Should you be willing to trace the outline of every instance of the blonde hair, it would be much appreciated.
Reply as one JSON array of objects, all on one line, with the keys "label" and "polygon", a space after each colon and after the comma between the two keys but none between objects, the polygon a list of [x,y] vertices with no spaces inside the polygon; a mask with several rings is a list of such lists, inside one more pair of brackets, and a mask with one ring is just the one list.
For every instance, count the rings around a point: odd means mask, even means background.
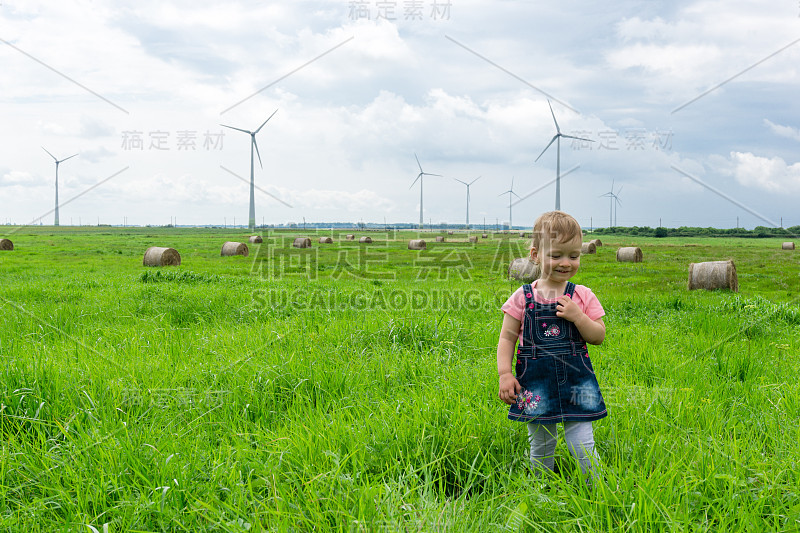
[{"label": "blonde hair", "polygon": [[556,241],[562,243],[568,242],[578,237],[582,237],[582,229],[576,219],[570,215],[562,211],[552,211],[541,214],[536,220],[533,227],[533,234],[531,248],[540,249],[543,242]]}]

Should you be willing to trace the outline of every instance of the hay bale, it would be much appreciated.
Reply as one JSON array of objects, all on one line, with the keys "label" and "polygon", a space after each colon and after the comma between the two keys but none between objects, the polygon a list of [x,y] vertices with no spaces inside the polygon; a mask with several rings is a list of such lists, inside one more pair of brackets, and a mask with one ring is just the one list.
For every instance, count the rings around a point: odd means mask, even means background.
[{"label": "hay bale", "polygon": [[436,242],[439,243],[445,242],[445,238],[442,236],[437,236],[435,239]]},{"label": "hay bale", "polygon": [[319,243],[322,244],[331,244],[333,243],[333,239],[330,237],[320,237],[319,239]]},{"label": "hay bale", "polygon": [[262,237],[258,235],[253,235],[255,236],[250,236],[248,242],[252,244],[256,244],[264,242],[263,241]]},{"label": "hay bale", "polygon": [[0,250],[7,251],[11,251],[14,249],[13,242],[10,240],[6,238],[2,238],[1,240],[0,238]]},{"label": "hay bale", "polygon": [[519,237],[525,238],[526,237],[526,233],[524,232],[520,232],[519,235]]},{"label": "hay bale", "polygon": [[641,249],[638,247],[622,247],[617,250],[616,258],[618,262],[642,262],[643,256]]},{"label": "hay bale", "polygon": [[782,243],[782,249],[785,250],[794,250],[795,248],[795,243],[793,242],[786,242]]},{"label": "hay bale", "polygon": [[451,230],[446,233],[449,235],[453,235],[453,231]]},{"label": "hay bale", "polygon": [[508,269],[508,278],[524,281],[526,283],[530,283],[538,278],[540,273],[540,269],[539,265],[533,262],[529,258],[526,257],[522,258],[517,258],[510,262]]},{"label": "hay bale", "polygon": [[355,237],[354,234],[347,234],[346,236],[346,240],[351,241],[353,241]]},{"label": "hay bale", "polygon": [[222,247],[220,255],[223,256],[235,256],[240,255],[246,257],[249,255],[249,250],[246,244],[238,242],[229,241],[224,243]]},{"label": "hay bale", "polygon": [[410,240],[408,244],[408,249],[411,250],[426,250],[426,243],[424,240],[420,239],[413,239],[415,240]]},{"label": "hay bale", "polygon": [[590,242],[584,242],[583,244],[582,242],[581,254],[595,254],[596,252],[596,246],[594,243]]},{"label": "hay bale", "polygon": [[600,239],[593,239],[588,242],[594,243],[593,244],[597,247],[603,246],[602,245],[602,241],[601,243]]},{"label": "hay bale", "polygon": [[307,237],[298,237],[296,238],[295,238],[293,243],[293,247],[300,248],[310,248],[311,246],[311,239]]},{"label": "hay bale", "polygon": [[478,237],[476,236],[469,236],[468,241],[471,243],[477,243],[478,241]]},{"label": "hay bale", "polygon": [[729,289],[734,292],[738,292],[738,281],[735,266],[732,260],[718,261],[696,263],[689,264],[688,280],[688,290],[703,289],[709,290],[718,289]]},{"label": "hay bale", "polygon": [[488,238],[488,235],[484,233],[481,237],[484,239]]},{"label": "hay bale", "polygon": [[181,263],[181,258],[179,253],[173,248],[161,247],[151,247],[146,250],[143,259],[143,266],[179,266]]},{"label": "hay bale", "polygon": [[367,236],[366,236],[359,238],[359,243],[362,244],[368,244],[372,243],[372,241],[371,237]]}]

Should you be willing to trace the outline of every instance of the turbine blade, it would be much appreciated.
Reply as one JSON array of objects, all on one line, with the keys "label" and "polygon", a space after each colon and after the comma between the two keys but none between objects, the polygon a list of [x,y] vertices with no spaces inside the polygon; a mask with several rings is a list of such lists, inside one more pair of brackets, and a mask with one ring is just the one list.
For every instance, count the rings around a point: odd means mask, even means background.
[{"label": "turbine blade", "polygon": [[473,184],[479,179],[483,176],[478,176],[478,177],[473,180],[473,181],[468,184],[469,185],[471,186]]},{"label": "turbine blade", "polygon": [[77,153],[73,155],[66,158],[60,161],[63,162],[67,160],[80,154]]},{"label": "turbine blade", "polygon": [[616,195],[620,195],[619,194],[624,186],[623,184],[617,192]]},{"label": "turbine blade", "polygon": [[251,135],[252,139],[252,143],[255,148],[256,153],[258,157],[259,163],[262,169],[263,169],[263,165],[261,160],[260,155],[258,148],[257,143],[255,139],[255,134]]},{"label": "turbine blade", "polygon": [[463,184],[468,185],[467,183],[459,179],[455,178],[452,178],[455,180]]},{"label": "turbine blade", "polygon": [[428,173],[424,173],[424,171],[422,174],[431,176],[444,177],[441,175]]},{"label": "turbine blade", "polygon": [[591,142],[596,142],[590,139],[587,139],[573,136],[562,134],[561,136],[564,138],[576,139],[579,140]]},{"label": "turbine blade", "polygon": [[514,192],[510,190],[499,194],[498,196],[501,196],[505,194],[512,193]]},{"label": "turbine blade", "polygon": [[409,188],[409,189],[413,188],[413,187],[416,183],[422,177],[423,173],[420,173],[415,180],[414,180]]},{"label": "turbine blade", "polygon": [[220,124],[221,126],[239,131],[247,133],[252,135],[252,132],[243,129],[237,128],[230,126],[222,124]]},{"label": "turbine blade", "polygon": [[58,161],[56,157],[54,156],[48,151],[43,147],[42,147],[45,152],[49,155],[56,161]]},{"label": "turbine blade", "polygon": [[420,163],[418,158],[416,154],[417,153],[414,153],[416,161],[417,161],[420,171],[421,175],[423,172],[423,170]]},{"label": "turbine blade", "polygon": [[560,133],[560,129],[555,117],[555,116],[550,102],[548,98],[548,105],[550,108],[551,114],[552,116],[557,129],[557,132]]},{"label": "turbine blade", "polygon": [[522,199],[521,198],[518,194],[515,193],[515,192],[511,191],[511,195],[512,194],[518,198]]},{"label": "turbine blade", "polygon": [[277,108],[262,124],[254,133],[257,134],[270,119],[277,113]]},{"label": "turbine blade", "polygon": [[540,154],[535,160],[536,163],[539,159],[553,143],[554,142],[555,142],[559,135],[555,135],[544,149]]}]

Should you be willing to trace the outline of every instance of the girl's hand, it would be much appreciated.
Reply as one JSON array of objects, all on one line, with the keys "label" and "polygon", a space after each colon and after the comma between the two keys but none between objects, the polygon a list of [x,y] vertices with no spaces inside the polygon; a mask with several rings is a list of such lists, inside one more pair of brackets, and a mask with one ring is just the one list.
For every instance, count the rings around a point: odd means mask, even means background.
[{"label": "girl's hand", "polygon": [[557,300],[556,315],[559,317],[574,323],[578,321],[584,314],[578,305],[567,295],[563,295]]},{"label": "girl's hand", "polygon": [[516,403],[516,397],[521,390],[521,386],[515,377],[510,373],[506,373],[499,376],[499,398],[507,404],[512,405]]}]

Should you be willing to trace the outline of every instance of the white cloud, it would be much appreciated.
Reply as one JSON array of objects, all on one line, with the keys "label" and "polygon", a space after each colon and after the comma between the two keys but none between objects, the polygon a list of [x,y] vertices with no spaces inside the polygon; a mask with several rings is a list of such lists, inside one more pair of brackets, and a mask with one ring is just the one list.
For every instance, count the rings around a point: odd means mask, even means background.
[{"label": "white cloud", "polygon": [[795,140],[800,141],[800,129],[789,126],[787,126],[776,124],[767,119],[764,119],[764,124],[768,126],[771,131],[777,135],[791,139]]},{"label": "white cloud", "polygon": [[0,186],[7,186],[20,185],[27,186],[34,185],[39,186],[44,184],[41,178],[28,172],[20,171],[11,171],[4,174],[0,178]]},{"label": "white cloud", "polygon": [[739,183],[748,187],[772,193],[781,193],[792,194],[800,191],[800,162],[789,165],[781,158],[777,157],[769,158],[757,156],[751,153],[730,152],[730,168],[725,172],[734,176]]}]

